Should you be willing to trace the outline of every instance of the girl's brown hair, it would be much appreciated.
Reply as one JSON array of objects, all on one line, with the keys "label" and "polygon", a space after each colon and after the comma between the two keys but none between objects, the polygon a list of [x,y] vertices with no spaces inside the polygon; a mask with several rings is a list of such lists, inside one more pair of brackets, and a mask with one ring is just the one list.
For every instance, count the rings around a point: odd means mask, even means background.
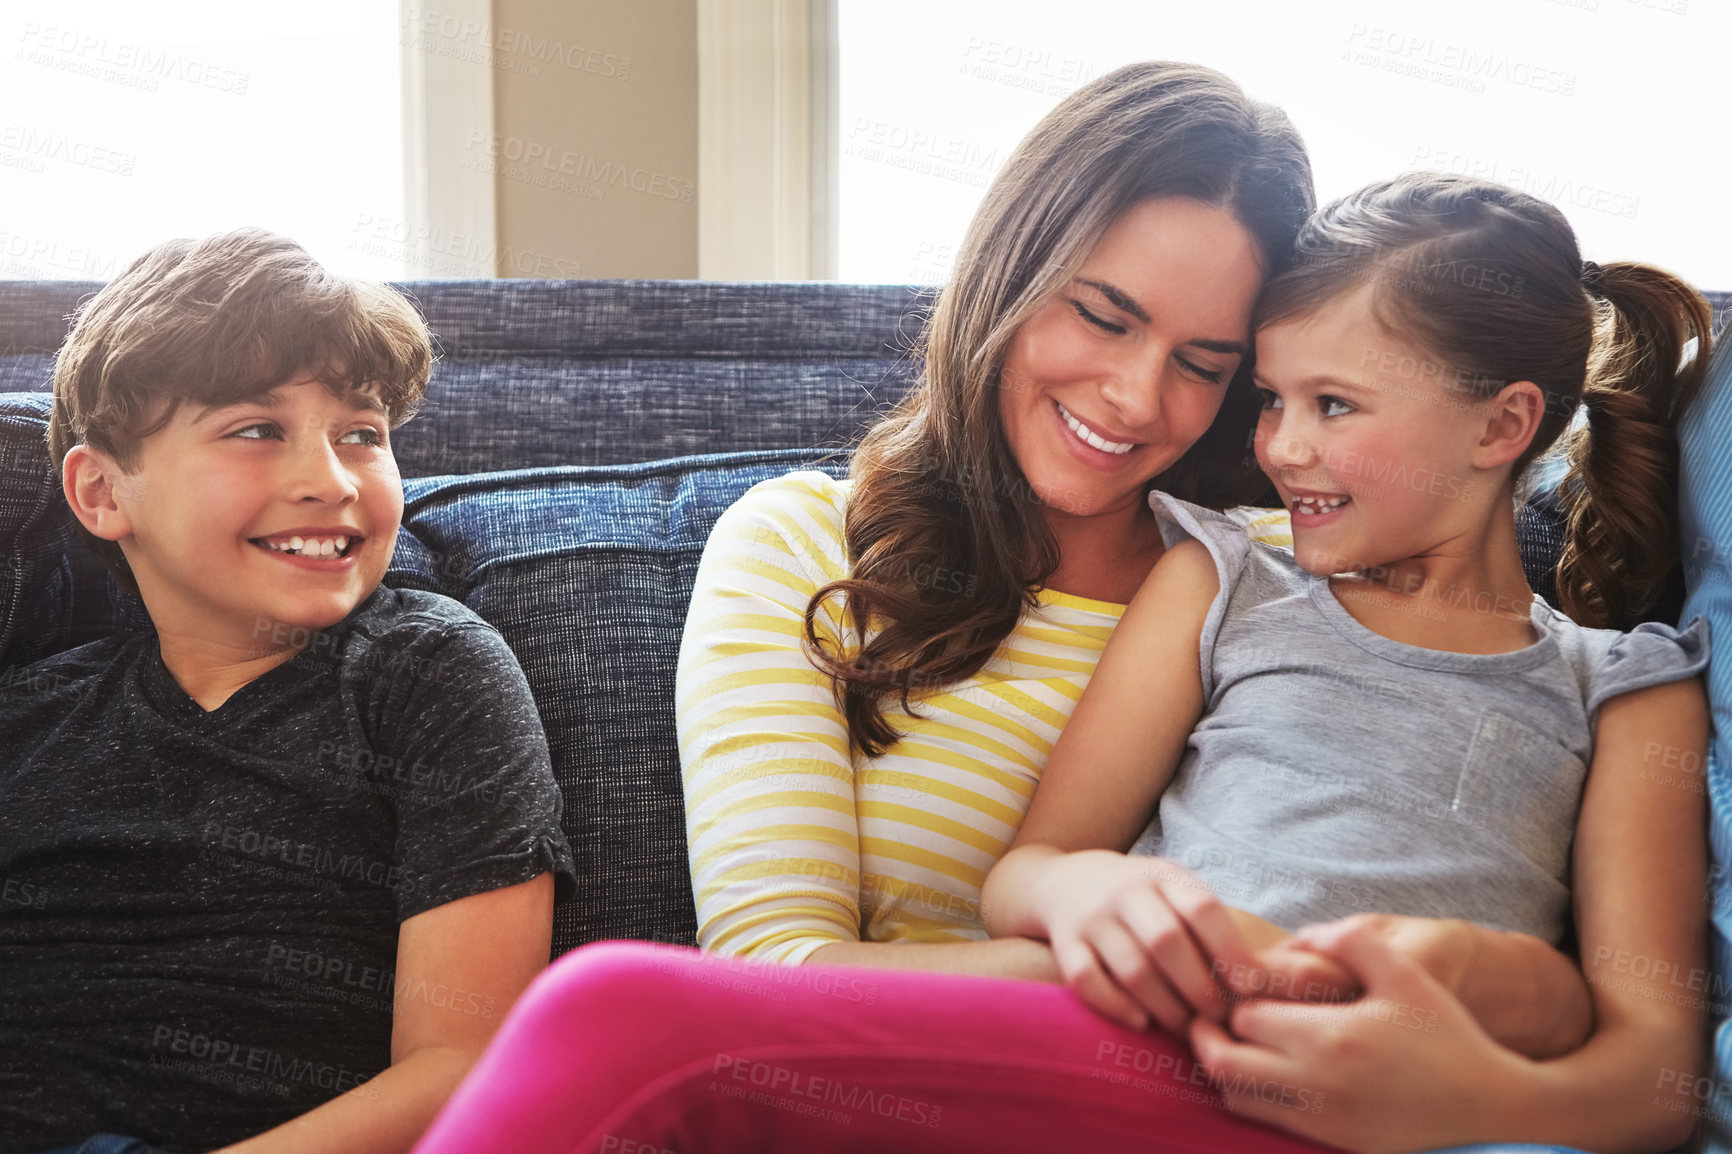
[{"label": "girl's brown hair", "polygon": [[[1058,548],[1000,428],[996,390],[1002,362],[1017,328],[1073,277],[1103,233],[1125,210],[1153,197],[1187,197],[1229,212],[1256,239],[1268,273],[1283,267],[1295,232],[1314,205],[1310,167],[1302,142],[1284,112],[1248,99],[1226,76],[1195,65],[1153,62],[1125,66],[1066,97],[1019,145],[992,184],[965,235],[954,270],[916,351],[925,359],[921,379],[893,412],[871,430],[855,453],[844,527],[851,575],[818,589],[806,609],[806,636],[815,661],[832,676],[854,747],[875,757],[900,738],[883,713],[894,697],[908,710],[910,694],[964,680],[983,668],[1059,565]],[[1151,483],[1192,501],[1220,506],[1251,499],[1267,488],[1244,449],[1258,409],[1247,365],[1235,376],[1215,423],[1185,455]],[[834,636],[820,637],[816,616],[831,598],[840,598],[844,619],[866,636],[853,654]],[[932,574],[967,575],[965,582],[921,579]]]},{"label": "girl's brown hair", "polygon": [[[55,360],[48,442],[57,472],[70,449],[81,442],[107,453],[126,471],[135,468],[141,441],[165,427],[183,402],[215,407],[253,400],[306,372],[336,395],[365,390],[380,402],[393,428],[412,417],[428,383],[433,357],[430,335],[415,307],[389,286],[333,276],[292,240],[252,227],[197,240],[168,240],[148,251],[79,308]],[[95,538],[79,524],[79,532],[124,588],[136,593],[136,585],[118,543]]]},{"label": "girl's brown hair", "polygon": [[1419,343],[1448,367],[1445,384],[1477,398],[1491,397],[1512,381],[1532,381],[1546,396],[1546,410],[1531,443],[1511,469],[1517,478],[1569,430],[1579,409],[1586,405],[1587,425],[1567,435],[1568,473],[1558,490],[1568,523],[1557,575],[1561,608],[1583,625],[1629,629],[1654,605],[1678,556],[1676,423],[1699,387],[1707,364],[1713,316],[1703,296],[1675,276],[1641,263],[1583,264],[1572,228],[1558,208],[1514,189],[1459,175],[1414,173],[1372,184],[1321,209],[1299,234],[1291,269],[1267,283],[1254,318],[1255,327],[1309,315],[1346,292],[1370,282],[1374,314],[1391,334]]}]

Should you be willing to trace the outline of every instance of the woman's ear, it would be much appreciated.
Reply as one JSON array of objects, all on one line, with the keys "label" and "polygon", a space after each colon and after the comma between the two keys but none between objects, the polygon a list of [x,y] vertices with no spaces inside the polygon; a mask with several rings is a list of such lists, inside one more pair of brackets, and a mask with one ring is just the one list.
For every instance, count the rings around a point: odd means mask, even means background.
[{"label": "woman's ear", "polygon": [[1494,469],[1516,461],[1527,450],[1545,415],[1544,392],[1534,382],[1525,380],[1510,383],[1485,402],[1486,427],[1472,457],[1472,463],[1479,468]]},{"label": "woman's ear", "polygon": [[142,476],[125,473],[109,455],[80,443],[68,451],[62,466],[63,491],[70,508],[86,530],[99,539],[118,541],[131,535],[130,517],[125,507],[125,498],[136,495],[143,483]]}]

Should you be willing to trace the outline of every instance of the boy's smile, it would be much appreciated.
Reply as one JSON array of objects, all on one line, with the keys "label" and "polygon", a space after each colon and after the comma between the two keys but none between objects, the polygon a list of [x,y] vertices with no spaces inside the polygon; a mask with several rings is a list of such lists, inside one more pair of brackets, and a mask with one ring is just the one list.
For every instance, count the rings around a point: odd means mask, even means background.
[{"label": "boy's smile", "polygon": [[136,470],[118,476],[112,490],[119,515],[113,527],[158,632],[226,652],[264,656],[279,625],[318,631],[342,620],[379,585],[391,558],[403,503],[400,479],[388,442],[389,418],[363,393],[340,398],[305,374],[254,401],[207,409],[191,402],[182,406],[163,429],[141,441]]}]

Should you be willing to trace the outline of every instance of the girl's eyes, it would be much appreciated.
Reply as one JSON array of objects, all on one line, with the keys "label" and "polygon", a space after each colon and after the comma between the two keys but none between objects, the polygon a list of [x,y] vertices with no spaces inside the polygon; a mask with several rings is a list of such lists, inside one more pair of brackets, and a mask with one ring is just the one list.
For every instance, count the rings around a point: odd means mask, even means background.
[{"label": "girl's eyes", "polygon": [[[1338,397],[1321,393],[1316,399],[1321,414],[1326,418],[1340,416],[1356,411],[1352,404]],[[1270,411],[1283,409],[1282,399],[1270,390],[1258,388],[1257,392],[1260,398],[1263,410]]]}]

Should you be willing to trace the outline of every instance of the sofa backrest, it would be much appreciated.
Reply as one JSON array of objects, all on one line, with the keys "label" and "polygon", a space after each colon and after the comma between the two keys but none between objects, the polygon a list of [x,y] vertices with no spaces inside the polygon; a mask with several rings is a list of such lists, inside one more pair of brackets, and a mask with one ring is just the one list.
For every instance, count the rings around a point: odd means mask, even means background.
[{"label": "sofa backrest", "polygon": [[[399,285],[423,311],[440,352],[421,414],[392,438],[405,477],[572,465],[609,465],[720,451],[847,446],[908,389],[918,372],[913,352],[934,296],[918,286],[644,281],[413,281]],[[98,282],[0,281],[0,392],[49,390],[53,355],[80,300],[100,289]]]}]

